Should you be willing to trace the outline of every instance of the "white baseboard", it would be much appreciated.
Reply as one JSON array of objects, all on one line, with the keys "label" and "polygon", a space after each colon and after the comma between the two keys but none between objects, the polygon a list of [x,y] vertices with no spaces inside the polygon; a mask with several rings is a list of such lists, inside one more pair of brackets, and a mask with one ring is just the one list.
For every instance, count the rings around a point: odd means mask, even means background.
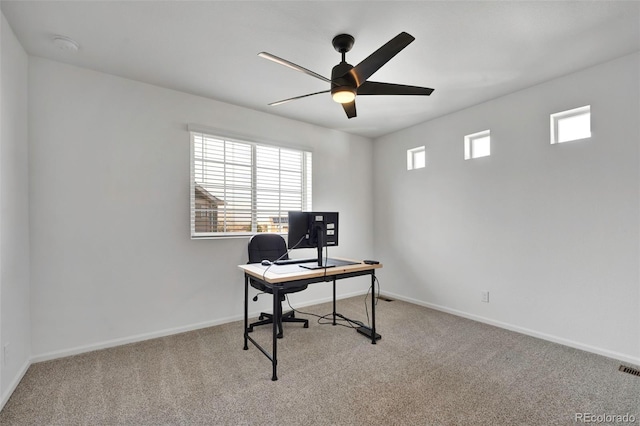
[{"label": "white baseboard", "polygon": [[[244,316],[243,314],[233,316],[189,325],[180,327],[171,328],[154,332],[135,335],[72,348],[60,350],[32,356],[26,361],[0,400],[0,411],[3,409],[30,366],[34,363],[51,360],[118,346],[181,333],[228,323],[243,320]],[[324,297],[295,304],[297,308],[315,305],[332,301],[332,297]],[[335,296],[337,300],[344,299],[365,294],[367,291],[358,291]],[[253,311],[248,313],[249,318],[254,318],[258,316],[261,311]]]},{"label": "white baseboard", "polygon": [[75,347],[32,356],[31,361],[34,363],[41,362],[94,351],[152,339],[195,330],[223,324],[235,321],[244,317],[242,315],[238,318],[234,317],[230,317],[172,328],[120,338]]},{"label": "white baseboard", "polygon": [[0,411],[2,410],[26,373],[28,369],[32,363],[30,359],[27,359],[21,368],[16,376],[2,396],[2,398],[0,401]]},{"label": "white baseboard", "polygon": [[633,364],[640,365],[640,358],[625,354],[608,350],[552,335],[491,319],[450,308],[388,292],[384,292],[384,296],[422,306],[472,320],[484,323],[501,328],[560,344],[577,349],[593,353],[624,362]]},{"label": "white baseboard", "polygon": [[[593,353],[636,365],[640,365],[640,358],[578,342],[499,321],[469,313],[393,293],[383,292],[381,295],[415,304],[469,319],[520,333],[545,340]],[[149,333],[140,334],[62,350],[32,356],[11,390],[6,395],[10,395],[30,364],[122,345],[181,333],[242,320],[243,314],[233,316]],[[324,297],[296,304],[296,309],[332,301],[332,297]],[[337,300],[363,295],[367,291],[358,291],[337,296]],[[260,311],[249,312],[249,318],[258,316]]]},{"label": "white baseboard", "polygon": [[[31,357],[30,362],[35,363],[61,358],[118,346],[181,333],[214,326],[242,320],[244,317],[243,313],[229,317],[221,318],[215,320],[198,323],[146,333],[86,345],[35,355]],[[332,297],[325,297],[300,303],[296,303],[296,307],[304,307],[332,301]],[[356,292],[339,295],[335,298],[338,300],[364,294],[365,291]],[[249,318],[257,317],[261,311],[254,311],[248,313]]]},{"label": "white baseboard", "polygon": [[[31,364],[79,354],[171,335],[224,324],[241,320],[245,317],[241,314],[204,322],[147,333],[140,334],[62,350],[32,356],[24,365],[21,370],[3,396],[0,402],[0,410],[3,408]],[[427,302],[384,291],[381,296],[404,301],[498,327],[600,355],[636,365],[640,365],[640,358],[635,357],[581,343],[502,322]],[[300,308],[330,302],[332,297],[324,297],[296,304],[296,308]],[[337,300],[363,295],[367,291],[358,291],[337,296]],[[249,312],[249,318],[257,317],[260,311]]]}]

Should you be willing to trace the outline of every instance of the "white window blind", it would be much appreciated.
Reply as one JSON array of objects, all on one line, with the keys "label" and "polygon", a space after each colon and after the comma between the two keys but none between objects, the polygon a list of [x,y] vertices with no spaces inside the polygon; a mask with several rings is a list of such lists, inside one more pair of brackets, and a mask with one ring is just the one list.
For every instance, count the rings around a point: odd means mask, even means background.
[{"label": "white window blind", "polygon": [[311,177],[312,157],[310,152],[272,146],[264,144],[234,140],[198,132],[191,132],[192,153],[191,158],[191,236],[198,237],[248,235],[259,232],[288,232],[288,211],[311,210]]}]

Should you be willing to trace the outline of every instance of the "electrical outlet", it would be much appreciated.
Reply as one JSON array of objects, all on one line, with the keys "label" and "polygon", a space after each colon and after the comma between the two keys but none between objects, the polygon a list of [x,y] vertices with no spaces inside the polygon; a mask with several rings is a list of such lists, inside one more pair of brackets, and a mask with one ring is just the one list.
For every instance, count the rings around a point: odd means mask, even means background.
[{"label": "electrical outlet", "polygon": [[487,303],[489,303],[489,291],[482,291],[481,294],[481,301]]}]

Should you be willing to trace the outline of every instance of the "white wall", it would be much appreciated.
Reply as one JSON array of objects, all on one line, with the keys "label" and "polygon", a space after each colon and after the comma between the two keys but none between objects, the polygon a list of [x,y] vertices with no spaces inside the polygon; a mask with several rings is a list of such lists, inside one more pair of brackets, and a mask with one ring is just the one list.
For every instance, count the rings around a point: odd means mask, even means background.
[{"label": "white wall", "polygon": [[[3,14],[0,23],[1,39],[0,56],[1,60],[0,133],[0,345],[0,355],[3,359],[0,363],[0,408],[2,407],[28,367],[31,351],[30,328],[29,275],[28,170],[27,83],[28,57],[13,33]],[[6,359],[2,354],[7,344]]]},{"label": "white wall", "polygon": [[[29,62],[30,173],[33,355],[38,360],[198,326],[242,318],[243,278],[236,265],[247,262],[246,239],[191,240],[189,229],[189,135],[186,129],[189,122],[268,142],[313,148],[314,209],[339,210],[341,222],[340,246],[330,254],[365,258],[372,255],[373,200],[370,188],[373,158],[370,140],[202,98],[34,57]],[[292,298],[294,303],[303,304],[330,297],[330,285],[316,285]],[[341,294],[366,290],[367,279],[341,284]],[[250,305],[253,312],[269,307],[268,297]]]},{"label": "white wall", "polygon": [[[385,136],[374,141],[375,253],[386,265],[380,273],[384,290],[405,299],[640,364],[639,195],[639,54],[634,54]],[[593,136],[589,141],[549,145],[549,114],[591,104]],[[491,156],[468,161],[463,160],[463,136],[490,128],[491,132]],[[426,145],[427,168],[413,171],[406,171],[406,149]],[[480,291],[490,290],[490,304],[480,302]]]},{"label": "white wall", "polygon": [[[28,299],[28,289],[10,299],[2,281],[2,341],[11,332],[24,337],[31,326],[33,359],[38,360],[240,318],[242,310],[242,276],[235,266],[246,261],[246,239],[192,241],[189,237],[189,140],[186,125],[191,123],[274,143],[312,148],[314,152],[314,208],[341,211],[341,242],[331,255],[380,258],[386,266],[379,272],[384,291],[403,298],[609,355],[640,362],[639,219],[638,55],[632,55],[380,138],[374,145],[367,139],[31,56],[28,62],[29,173],[21,182],[29,182],[29,190],[14,191],[14,213],[29,210],[30,229],[16,218],[18,228],[30,233],[31,283],[31,314],[7,327],[5,301],[21,304]],[[594,137],[584,143],[549,146],[548,114],[591,103]],[[462,136],[488,128],[492,130],[492,157],[471,161],[462,160]],[[406,149],[426,144],[429,167],[409,173],[405,170]],[[330,287],[319,285],[293,296],[293,302],[302,305],[330,297]],[[5,57],[9,58],[3,21],[3,80],[2,147],[5,151]],[[341,295],[361,291],[368,282],[364,279],[340,285]],[[29,245],[19,238],[10,245],[26,252],[20,264],[28,263]],[[3,223],[5,206],[5,156],[1,161]],[[26,122],[17,121],[12,130],[26,139]],[[479,302],[480,290],[491,291],[491,304]],[[19,160],[9,167],[17,175],[26,173]],[[267,299],[251,305],[252,312],[268,308]],[[26,55],[21,51],[18,67],[26,67]],[[17,375],[3,370],[3,383]],[[18,111],[23,101],[10,102]],[[0,236],[5,244],[4,224]],[[28,202],[19,197],[28,193]]]}]

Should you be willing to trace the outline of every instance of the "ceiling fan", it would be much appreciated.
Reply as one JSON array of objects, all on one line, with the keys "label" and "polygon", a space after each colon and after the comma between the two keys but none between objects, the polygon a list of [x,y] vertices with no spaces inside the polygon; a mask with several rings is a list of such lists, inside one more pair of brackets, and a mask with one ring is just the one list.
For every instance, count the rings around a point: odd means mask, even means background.
[{"label": "ceiling fan", "polygon": [[356,110],[355,101],[356,95],[420,95],[427,96],[431,94],[434,89],[422,87],[370,81],[366,80],[403,49],[416,39],[406,32],[402,32],[381,47],[354,67],[345,60],[346,54],[353,46],[355,40],[351,35],[341,34],[334,37],[332,41],[334,49],[342,54],[342,61],[332,69],[331,80],[325,77],[296,64],[266,52],[257,54],[261,57],[304,73],[331,84],[331,89],[286,99],[268,104],[272,106],[283,104],[295,100],[319,94],[330,92],[334,101],[341,103],[348,118],[356,117]]}]

